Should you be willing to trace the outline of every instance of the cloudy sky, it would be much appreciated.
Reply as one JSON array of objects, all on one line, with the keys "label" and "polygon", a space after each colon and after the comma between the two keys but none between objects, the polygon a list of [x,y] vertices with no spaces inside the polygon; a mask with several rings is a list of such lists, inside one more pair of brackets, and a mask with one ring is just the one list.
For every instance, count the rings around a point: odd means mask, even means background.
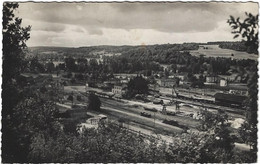
[{"label": "cloudy sky", "polygon": [[229,3],[217,2],[200,3],[196,2],[190,3],[182,3],[178,2],[166,3],[30,3],[21,3],[17,11],[16,15],[23,19],[23,26],[31,25],[32,27],[30,40],[27,43],[28,46],[66,46],[73,47],[99,45],[128,45],[176,43],[191,42],[224,41],[233,41],[233,36],[230,28],[226,22],[230,15],[238,17],[244,18],[245,12],[249,12],[253,14],[258,14],[258,3]]}]

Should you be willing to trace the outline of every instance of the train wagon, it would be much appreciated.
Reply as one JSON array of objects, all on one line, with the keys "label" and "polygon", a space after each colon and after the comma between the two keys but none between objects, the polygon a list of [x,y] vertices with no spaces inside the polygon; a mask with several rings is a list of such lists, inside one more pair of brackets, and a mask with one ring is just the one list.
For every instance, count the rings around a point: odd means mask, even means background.
[{"label": "train wagon", "polygon": [[247,96],[237,95],[231,94],[221,93],[217,93],[214,95],[215,99],[215,104],[219,105],[230,106],[240,107],[244,104],[243,103],[247,98]]}]

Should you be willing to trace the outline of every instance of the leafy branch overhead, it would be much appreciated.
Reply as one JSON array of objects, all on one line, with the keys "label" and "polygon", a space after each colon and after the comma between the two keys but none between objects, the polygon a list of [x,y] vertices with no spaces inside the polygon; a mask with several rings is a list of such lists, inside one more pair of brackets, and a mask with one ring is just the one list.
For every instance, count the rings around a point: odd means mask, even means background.
[{"label": "leafy branch overhead", "polygon": [[[249,145],[253,147],[253,156],[256,156],[257,150],[257,130],[258,132],[257,125],[258,121],[257,120],[257,110],[258,112],[257,103],[258,86],[257,83],[258,75],[256,69],[257,71],[257,64],[255,64],[251,66],[250,70],[251,70],[249,74],[248,75],[249,78],[247,82],[249,96],[246,102],[247,105],[248,103],[247,112],[247,119],[240,129],[239,132],[245,142],[251,144]],[[245,12],[247,17],[244,21],[240,21],[240,18],[235,19],[232,15],[230,18],[227,22],[228,22],[232,29],[232,33],[235,34],[234,38],[241,36],[247,47],[247,52],[252,52],[256,54],[258,54],[258,43],[259,45],[258,36],[258,15],[255,15],[255,16],[250,13]]]},{"label": "leafy branch overhead", "polygon": [[245,42],[246,46],[250,47],[253,53],[258,53],[257,48],[258,50],[258,15],[255,15],[255,16],[250,13],[246,13],[248,12],[245,13],[247,17],[244,21],[240,20],[240,18],[234,18],[233,16],[229,16],[231,17],[226,21],[228,22],[232,29],[232,33],[235,34],[234,37],[235,38],[241,36],[242,40]]}]

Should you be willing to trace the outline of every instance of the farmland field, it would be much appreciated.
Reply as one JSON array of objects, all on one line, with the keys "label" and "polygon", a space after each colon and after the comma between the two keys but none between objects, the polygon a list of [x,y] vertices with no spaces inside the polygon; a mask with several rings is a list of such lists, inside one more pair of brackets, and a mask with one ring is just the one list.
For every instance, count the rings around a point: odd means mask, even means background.
[{"label": "farmland field", "polygon": [[[200,45],[199,49],[197,50],[192,50],[190,51],[191,55],[195,56],[204,55],[207,57],[226,57],[228,58],[233,57],[235,59],[249,59],[256,60],[258,59],[258,55],[252,54],[246,53],[248,52],[243,52],[227,49],[223,49],[218,47],[218,45]],[[201,46],[207,47],[209,49],[205,49]],[[231,56],[232,53],[235,56]]]}]

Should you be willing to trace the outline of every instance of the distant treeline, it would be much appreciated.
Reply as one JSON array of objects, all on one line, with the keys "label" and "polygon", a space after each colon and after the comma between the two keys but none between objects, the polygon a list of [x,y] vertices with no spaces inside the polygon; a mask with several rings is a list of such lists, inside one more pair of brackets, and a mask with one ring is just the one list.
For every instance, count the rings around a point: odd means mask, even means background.
[{"label": "distant treeline", "polygon": [[216,45],[216,44],[220,46],[218,47],[225,49],[229,49],[233,50],[240,51],[244,52],[257,54],[257,50],[256,52],[255,49],[251,46],[250,45],[248,46],[245,45],[245,42],[209,42],[206,44],[211,45]]},{"label": "distant treeline", "polygon": [[185,63],[185,60],[191,56],[189,52],[189,50],[195,50],[199,48],[199,45],[190,43],[191,44],[186,44],[166,45],[160,45],[146,46],[133,48],[129,50],[122,53],[123,58],[124,57],[146,61],[155,61],[164,64],[176,63],[183,64]]},{"label": "distant treeline", "polygon": [[[111,57],[103,56],[102,60],[97,60],[93,58],[88,61],[84,55],[77,55],[63,56],[64,63],[60,63],[55,67],[51,60],[44,64],[39,63],[40,59],[38,56],[38,59],[34,58],[28,65],[28,71],[45,72],[52,72],[56,70],[62,70],[70,72],[87,73],[92,73],[92,75],[97,76],[109,73],[144,73],[148,75],[152,74],[152,72],[156,73],[164,71],[161,64],[165,64],[169,65],[168,71],[181,73],[204,74],[202,73],[215,74],[219,74],[226,75],[232,73],[231,69],[241,67],[246,68],[256,63],[256,62],[248,59],[240,60],[232,60],[231,58],[207,57],[199,56],[201,57],[192,56],[189,52],[189,50],[199,49],[199,44],[193,43],[186,43],[184,44],[169,44],[159,45],[137,46],[98,46],[95,48],[102,50],[106,49],[106,51],[113,47],[115,48],[114,53],[116,53],[120,51],[121,55]],[[220,44],[220,42],[209,42],[209,44]],[[79,49],[84,49],[86,48],[77,48],[79,53]],[[94,47],[85,47],[90,48],[94,50]],[[49,56],[57,56],[53,55],[49,54]],[[64,53],[69,55],[69,52]]]},{"label": "distant treeline", "polygon": [[99,46],[83,47],[75,48],[55,47],[35,47],[29,48],[29,52],[30,52],[40,58],[44,58],[52,57],[54,53],[57,55],[61,54],[62,56],[69,57],[77,57],[75,58],[82,57],[89,57],[93,58],[95,55],[92,54],[96,54],[96,57],[97,56],[103,52],[106,53],[116,54],[117,53],[126,54],[130,51],[148,50],[161,54],[161,51],[166,51],[170,52],[174,51],[178,51],[195,50],[199,48],[199,44],[193,43],[185,43],[183,44],[171,44],[153,45],[149,45],[129,46]]},{"label": "distant treeline", "polygon": [[63,52],[84,52],[101,51],[105,50],[103,51],[114,53],[119,53],[135,48],[149,47],[161,48],[165,48],[170,49],[168,48],[173,48],[177,50],[193,50],[199,48],[195,46],[200,44],[196,43],[184,43],[182,44],[163,44],[157,45],[159,44],[151,45],[140,45],[132,46],[128,45],[118,46],[104,45],[96,46],[80,47],[76,48],[70,47],[50,47],[46,46],[32,47],[28,48],[32,51],[35,52],[35,51],[40,52],[52,51]]}]

